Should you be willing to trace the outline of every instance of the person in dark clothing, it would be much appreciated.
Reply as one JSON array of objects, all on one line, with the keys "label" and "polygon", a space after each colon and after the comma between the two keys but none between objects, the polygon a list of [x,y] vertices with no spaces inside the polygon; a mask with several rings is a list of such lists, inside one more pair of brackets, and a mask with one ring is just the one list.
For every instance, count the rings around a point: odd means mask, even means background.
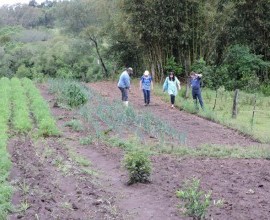
[{"label": "person in dark clothing", "polygon": [[204,110],[204,105],[201,94],[201,82],[202,74],[198,74],[194,72],[191,72],[191,81],[192,95],[196,109],[199,110],[198,103],[198,99],[200,104],[200,105],[203,110]]}]

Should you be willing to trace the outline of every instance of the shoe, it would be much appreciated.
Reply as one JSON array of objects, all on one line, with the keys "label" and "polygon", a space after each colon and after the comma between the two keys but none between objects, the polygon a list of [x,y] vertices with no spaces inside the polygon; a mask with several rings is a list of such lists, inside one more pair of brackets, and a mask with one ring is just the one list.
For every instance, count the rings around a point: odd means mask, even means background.
[{"label": "shoe", "polygon": [[128,107],[128,101],[125,101],[123,102],[124,106]]},{"label": "shoe", "polygon": [[175,108],[173,104],[171,107],[173,110]]},{"label": "shoe", "polygon": [[149,104],[145,103],[144,106],[147,106]]}]

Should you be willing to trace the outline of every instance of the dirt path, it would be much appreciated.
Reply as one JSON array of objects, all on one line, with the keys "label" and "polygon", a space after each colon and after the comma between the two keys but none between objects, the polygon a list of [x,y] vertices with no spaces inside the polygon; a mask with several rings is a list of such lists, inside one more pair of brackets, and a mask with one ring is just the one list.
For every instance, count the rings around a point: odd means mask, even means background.
[{"label": "dirt path", "polygon": [[[168,104],[161,100],[160,98],[153,95],[151,97],[151,102],[150,106],[145,107],[143,101],[143,94],[139,89],[137,85],[134,85],[129,96],[130,104],[139,110],[144,111],[149,111],[158,117],[168,122],[177,129],[181,132],[187,133],[187,146],[197,146],[205,144],[233,145],[246,146],[259,144],[250,138],[246,137],[231,129],[229,129],[223,126],[188,113],[174,109],[170,109]],[[89,84],[89,86],[111,100],[119,100],[121,96],[120,95],[120,91],[117,87],[115,82],[98,82]]]}]

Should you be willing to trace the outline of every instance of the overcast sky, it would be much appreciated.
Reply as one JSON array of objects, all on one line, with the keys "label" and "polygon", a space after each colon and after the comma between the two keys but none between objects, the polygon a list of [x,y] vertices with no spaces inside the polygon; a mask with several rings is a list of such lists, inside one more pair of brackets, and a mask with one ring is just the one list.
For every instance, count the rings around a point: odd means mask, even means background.
[{"label": "overcast sky", "polygon": [[[22,3],[28,4],[30,0],[0,0],[0,6],[2,6],[6,4],[12,5],[13,4],[20,3],[24,4]],[[36,2],[40,4],[40,3],[46,1],[44,0],[36,0]]]}]

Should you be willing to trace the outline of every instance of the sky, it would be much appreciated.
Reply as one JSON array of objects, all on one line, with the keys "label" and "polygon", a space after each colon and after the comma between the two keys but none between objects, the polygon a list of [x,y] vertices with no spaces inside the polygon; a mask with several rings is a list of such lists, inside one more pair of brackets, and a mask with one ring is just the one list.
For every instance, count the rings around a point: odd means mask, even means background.
[{"label": "sky", "polygon": [[[28,4],[30,0],[0,0],[0,7],[6,4],[11,5],[18,3],[24,4],[22,3],[27,4]],[[46,1],[44,0],[36,0],[36,2],[40,4],[40,3]]]}]

